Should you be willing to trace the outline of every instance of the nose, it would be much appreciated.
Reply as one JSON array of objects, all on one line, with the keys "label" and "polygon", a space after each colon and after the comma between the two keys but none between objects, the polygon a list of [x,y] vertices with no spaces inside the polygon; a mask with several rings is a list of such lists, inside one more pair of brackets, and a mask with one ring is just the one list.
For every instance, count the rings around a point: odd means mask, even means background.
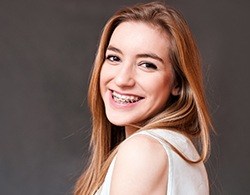
[{"label": "nose", "polygon": [[115,77],[115,82],[117,86],[122,87],[131,87],[135,85],[134,70],[134,69],[133,65],[126,64],[122,64],[118,71],[117,72],[116,76]]}]

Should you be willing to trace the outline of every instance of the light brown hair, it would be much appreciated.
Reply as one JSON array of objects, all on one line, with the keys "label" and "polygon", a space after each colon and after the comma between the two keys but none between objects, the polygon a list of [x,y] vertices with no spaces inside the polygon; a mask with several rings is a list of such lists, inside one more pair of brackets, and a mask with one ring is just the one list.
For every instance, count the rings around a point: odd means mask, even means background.
[{"label": "light brown hair", "polygon": [[86,194],[94,194],[103,181],[109,166],[116,152],[115,147],[121,143],[125,138],[124,131],[124,127],[119,127],[114,125],[109,122],[105,114],[104,105],[100,92],[100,73],[102,65],[105,59],[105,54],[109,41],[114,30],[120,23],[129,21],[138,22],[142,22],[161,29],[169,35],[171,44],[169,58],[174,70],[175,78],[181,93],[176,97],[171,95],[165,110],[144,123],[139,130],[148,129],[162,128],[180,132],[186,135],[193,141],[200,153],[200,159],[194,162],[182,156],[187,162],[194,163],[206,160],[210,150],[210,144],[209,133],[212,126],[204,94],[204,88],[203,84],[199,53],[197,47],[186,22],[181,14],[176,10],[158,2],[143,4],[139,4],[132,7],[124,8],[113,15],[106,24],[102,33],[90,81],[88,97],[90,109],[92,116],[92,131],[91,144],[92,154],[89,166],[78,180],[75,189],[75,195]]}]

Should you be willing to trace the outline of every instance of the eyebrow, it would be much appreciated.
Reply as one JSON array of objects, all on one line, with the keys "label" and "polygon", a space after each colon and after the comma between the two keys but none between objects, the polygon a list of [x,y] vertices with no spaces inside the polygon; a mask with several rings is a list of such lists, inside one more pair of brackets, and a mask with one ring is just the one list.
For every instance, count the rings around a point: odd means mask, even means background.
[{"label": "eyebrow", "polygon": [[121,55],[122,53],[123,52],[119,49],[111,45],[109,45],[107,49],[108,50],[120,53]]},{"label": "eyebrow", "polygon": [[159,61],[163,63],[164,63],[163,59],[161,58],[157,55],[153,53],[147,53],[143,54],[138,54],[137,57],[142,58],[151,58]]},{"label": "eyebrow", "polygon": [[[160,62],[164,63],[164,60],[157,55],[153,53],[143,53],[141,54],[137,54],[136,57],[141,58],[150,58],[160,61]],[[111,45],[109,45],[107,49],[108,50],[120,53],[121,54],[123,54],[121,50]]]}]

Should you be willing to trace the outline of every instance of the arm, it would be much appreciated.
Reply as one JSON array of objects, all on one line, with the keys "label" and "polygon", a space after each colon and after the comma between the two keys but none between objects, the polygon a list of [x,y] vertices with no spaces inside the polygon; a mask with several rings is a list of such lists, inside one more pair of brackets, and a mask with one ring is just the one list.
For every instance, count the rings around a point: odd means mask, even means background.
[{"label": "arm", "polygon": [[122,143],[119,148],[113,172],[110,191],[112,195],[125,195],[158,194],[166,194],[167,184],[168,166],[168,162],[167,155],[162,145],[156,140],[148,136],[142,135],[137,135]]}]

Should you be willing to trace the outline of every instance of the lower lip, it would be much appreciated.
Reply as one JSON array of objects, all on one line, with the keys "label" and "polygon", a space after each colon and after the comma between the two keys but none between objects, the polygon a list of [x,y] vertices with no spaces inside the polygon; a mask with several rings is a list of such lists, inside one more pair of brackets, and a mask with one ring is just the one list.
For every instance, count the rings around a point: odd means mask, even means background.
[{"label": "lower lip", "polygon": [[136,102],[132,103],[119,103],[114,100],[112,96],[112,91],[110,91],[109,94],[109,99],[111,106],[117,109],[131,109],[138,105],[143,99],[140,100]]}]

